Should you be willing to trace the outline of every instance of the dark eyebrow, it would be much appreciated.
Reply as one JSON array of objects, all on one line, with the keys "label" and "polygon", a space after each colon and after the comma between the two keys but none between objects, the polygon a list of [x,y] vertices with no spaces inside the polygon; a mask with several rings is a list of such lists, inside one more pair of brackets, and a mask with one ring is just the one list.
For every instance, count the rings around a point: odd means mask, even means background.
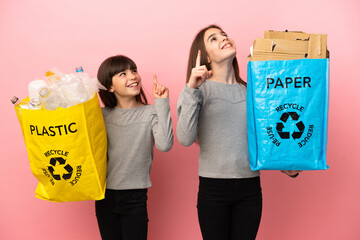
[{"label": "dark eyebrow", "polygon": [[207,39],[208,42],[209,40],[212,36],[216,35],[216,33],[215,33],[211,34]]},{"label": "dark eyebrow", "polygon": [[132,70],[137,70],[137,68],[130,68],[130,65],[128,68],[124,69],[123,69],[117,73],[114,75],[116,75],[126,72],[127,70],[134,71]]},{"label": "dark eyebrow", "polygon": [[[219,33],[214,33],[210,35],[207,39],[208,42],[210,38],[215,35]],[[223,31],[220,32],[221,35],[225,34],[225,35],[227,34]]]}]

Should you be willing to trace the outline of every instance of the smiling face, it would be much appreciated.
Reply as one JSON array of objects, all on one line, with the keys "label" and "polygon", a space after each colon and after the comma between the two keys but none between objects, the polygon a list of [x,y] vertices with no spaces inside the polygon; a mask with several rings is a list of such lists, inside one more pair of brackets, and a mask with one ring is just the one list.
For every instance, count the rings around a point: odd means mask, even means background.
[{"label": "smiling face", "polygon": [[226,33],[220,29],[216,28],[211,28],[207,30],[206,31],[204,35],[204,42],[207,54],[208,54],[208,62],[214,62],[219,63],[225,60],[230,60],[232,61],[236,55],[236,46],[233,40],[229,38],[228,37]]},{"label": "smiling face", "polygon": [[141,78],[139,74],[136,69],[127,69],[125,70],[120,72],[116,74],[112,77],[112,85],[109,91],[114,93],[116,96],[121,97],[134,97],[139,94],[140,94],[141,86]]}]

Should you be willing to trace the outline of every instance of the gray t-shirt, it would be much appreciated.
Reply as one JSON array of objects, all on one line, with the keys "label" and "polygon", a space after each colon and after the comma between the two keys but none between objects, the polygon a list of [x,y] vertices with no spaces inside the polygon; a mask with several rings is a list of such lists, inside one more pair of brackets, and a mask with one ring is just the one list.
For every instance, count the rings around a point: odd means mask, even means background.
[{"label": "gray t-shirt", "polygon": [[172,121],[170,115],[169,98],[155,99],[155,105],[145,105],[138,107],[129,109],[113,108],[102,108],[108,139],[108,143],[107,188],[116,190],[133,189],[141,189],[151,187],[151,182],[149,176],[152,164],[154,140],[157,149],[164,152],[169,151],[173,144],[173,138]]},{"label": "gray t-shirt", "polygon": [[186,86],[181,93],[178,101],[177,112],[178,117],[177,130],[177,137],[180,143],[185,146],[189,146],[193,144],[196,139],[200,147],[199,166],[199,175],[203,177],[216,178],[247,178],[259,176],[259,172],[251,170],[249,164],[247,133],[246,100],[246,87],[239,84],[226,84],[207,80],[197,89],[193,89]]}]

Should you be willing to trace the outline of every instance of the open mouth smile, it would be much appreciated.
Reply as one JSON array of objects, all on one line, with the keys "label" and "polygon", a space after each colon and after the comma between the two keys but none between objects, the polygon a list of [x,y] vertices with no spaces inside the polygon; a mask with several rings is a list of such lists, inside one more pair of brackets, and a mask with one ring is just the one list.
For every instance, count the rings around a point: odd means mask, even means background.
[{"label": "open mouth smile", "polygon": [[128,85],[126,86],[130,88],[131,88],[139,86],[141,84],[138,82],[134,82]]},{"label": "open mouth smile", "polygon": [[226,49],[232,47],[231,43],[227,43],[225,44],[220,48],[222,49]]}]

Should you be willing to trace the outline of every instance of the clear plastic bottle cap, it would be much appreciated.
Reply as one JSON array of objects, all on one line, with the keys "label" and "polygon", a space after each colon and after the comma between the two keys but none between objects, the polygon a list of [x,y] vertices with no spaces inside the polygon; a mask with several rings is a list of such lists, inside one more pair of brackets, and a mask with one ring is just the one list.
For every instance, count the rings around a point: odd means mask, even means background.
[{"label": "clear plastic bottle cap", "polygon": [[31,104],[34,106],[41,105],[41,103],[39,99],[38,98],[34,98],[30,101],[30,105]]},{"label": "clear plastic bottle cap", "polygon": [[76,72],[83,72],[83,68],[81,67],[77,67],[76,70]]},{"label": "clear plastic bottle cap", "polygon": [[44,98],[48,96],[50,92],[48,88],[44,87],[45,88],[41,88],[39,91],[40,98],[41,97],[43,97]]},{"label": "clear plastic bottle cap", "polygon": [[30,105],[35,109],[39,109],[41,107],[41,103],[40,99],[36,98],[34,98],[30,101]]}]

